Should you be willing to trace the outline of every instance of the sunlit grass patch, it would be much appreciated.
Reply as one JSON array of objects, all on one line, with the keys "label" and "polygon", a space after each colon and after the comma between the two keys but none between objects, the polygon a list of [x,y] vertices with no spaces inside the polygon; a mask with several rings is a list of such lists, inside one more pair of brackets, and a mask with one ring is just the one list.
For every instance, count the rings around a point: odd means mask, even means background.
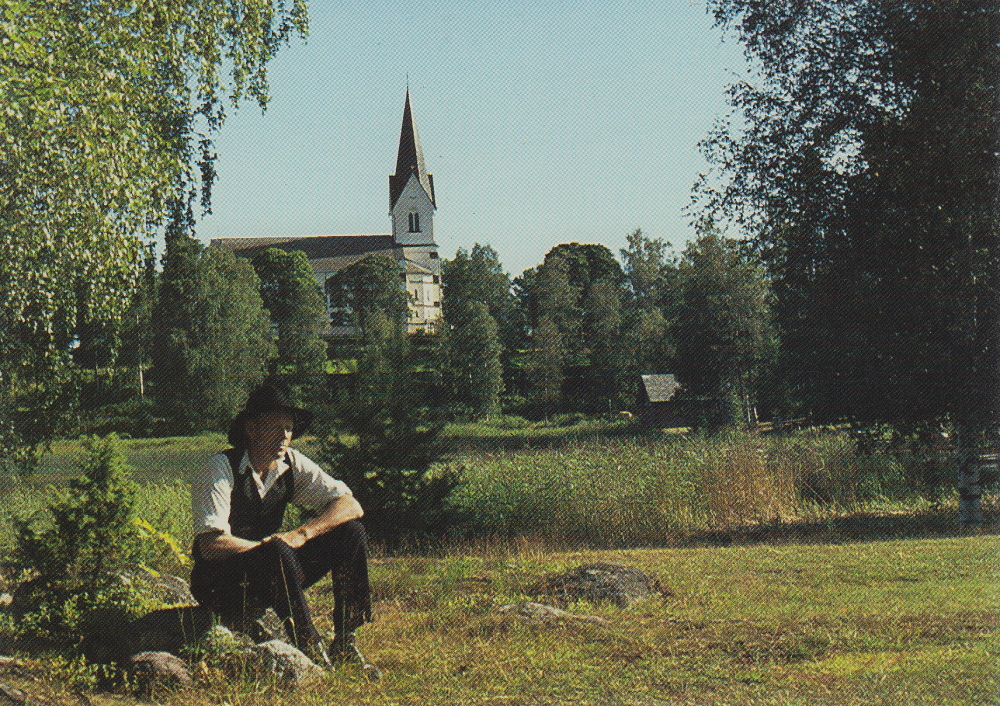
[{"label": "sunlit grass patch", "polygon": [[[287,693],[259,682],[202,681],[194,691],[158,697],[158,701],[179,706],[352,703],[357,704],[602,704],[802,704],[989,704],[997,699],[1000,597],[995,588],[996,538],[987,536],[826,545],[760,545],[722,548],[548,551],[539,543],[479,543],[438,556],[374,557],[371,568],[376,620],[359,631],[361,647],[387,674],[375,685],[347,667],[314,686]],[[628,608],[578,602],[567,607],[572,615],[602,617],[601,623],[567,619],[545,624],[526,624],[499,613],[499,606],[535,598],[530,590],[544,578],[596,560],[633,565],[658,579],[668,590]],[[321,630],[329,630],[333,599],[327,579],[308,591]],[[131,699],[90,694],[93,706],[135,704]]]},{"label": "sunlit grass patch", "polygon": [[[342,684],[359,703],[405,703],[644,704],[661,703],[836,704],[985,703],[996,687],[996,631],[1000,602],[992,583],[995,542],[989,537],[808,546],[791,545],[693,549],[545,552],[530,544],[523,556],[510,548],[432,558],[384,558],[373,564],[377,622],[362,629],[364,647],[392,674],[376,693],[347,677]],[[544,577],[598,559],[626,563],[657,577],[670,591],[626,609],[580,602],[568,607],[573,614],[600,616],[611,626],[570,621],[549,625],[525,625],[501,617],[496,610],[505,603],[533,599],[529,589]],[[315,597],[329,611],[328,592]]]}]

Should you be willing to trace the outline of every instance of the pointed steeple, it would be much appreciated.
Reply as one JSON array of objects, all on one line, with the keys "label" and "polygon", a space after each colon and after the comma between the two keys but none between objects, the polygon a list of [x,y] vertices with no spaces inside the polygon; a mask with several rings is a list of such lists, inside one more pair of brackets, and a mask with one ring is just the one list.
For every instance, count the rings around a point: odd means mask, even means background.
[{"label": "pointed steeple", "polygon": [[395,173],[389,177],[390,195],[390,210],[394,207],[396,202],[403,190],[411,175],[416,175],[419,181],[432,203],[436,205],[433,184],[433,176],[427,173],[416,127],[413,120],[409,92],[407,88]]}]

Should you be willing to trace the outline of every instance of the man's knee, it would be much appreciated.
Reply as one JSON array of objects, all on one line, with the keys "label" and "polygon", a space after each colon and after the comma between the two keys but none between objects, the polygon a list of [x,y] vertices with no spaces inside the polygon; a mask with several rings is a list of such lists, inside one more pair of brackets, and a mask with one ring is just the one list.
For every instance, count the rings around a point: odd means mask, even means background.
[{"label": "man's knee", "polygon": [[352,553],[357,547],[367,547],[367,534],[361,522],[357,520],[351,520],[335,527],[323,534],[307,542],[305,546],[323,547],[337,553]]},{"label": "man's knee", "polygon": [[335,530],[340,532],[342,537],[341,541],[350,546],[367,546],[367,535],[364,526],[360,520],[351,520],[338,526]]},{"label": "man's knee", "polygon": [[309,541],[302,547],[296,551],[306,573],[306,584],[312,584],[324,574],[332,569],[351,565],[367,556],[367,536],[363,525],[356,519],[337,526],[324,534]]},{"label": "man's knee", "polygon": [[290,578],[300,585],[304,579],[303,571],[298,557],[295,550],[285,542],[277,537],[259,545],[256,549],[260,549],[266,565],[265,572],[277,576],[282,576],[287,582]]}]

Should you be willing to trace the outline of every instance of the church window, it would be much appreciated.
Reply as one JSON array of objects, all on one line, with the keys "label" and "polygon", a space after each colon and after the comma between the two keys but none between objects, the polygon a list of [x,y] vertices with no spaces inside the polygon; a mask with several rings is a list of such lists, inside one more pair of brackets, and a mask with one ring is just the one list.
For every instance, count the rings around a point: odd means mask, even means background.
[{"label": "church window", "polygon": [[420,232],[419,213],[411,212],[409,215],[409,232]]},{"label": "church window", "polygon": [[433,275],[432,277],[432,281],[434,284],[438,284],[440,280],[439,276],[437,275]]},{"label": "church window", "polygon": [[435,251],[431,251],[429,254],[430,259],[437,259],[439,254]]}]

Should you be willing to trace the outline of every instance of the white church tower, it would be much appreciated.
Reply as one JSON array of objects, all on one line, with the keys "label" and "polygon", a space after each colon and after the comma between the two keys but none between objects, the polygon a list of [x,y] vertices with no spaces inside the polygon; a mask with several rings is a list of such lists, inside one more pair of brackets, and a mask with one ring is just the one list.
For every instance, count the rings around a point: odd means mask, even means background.
[{"label": "white church tower", "polygon": [[403,251],[406,267],[406,287],[410,302],[409,331],[426,330],[441,316],[440,260],[433,233],[433,219],[436,208],[433,176],[427,173],[418,134],[413,120],[409,92],[407,88],[395,173],[389,176],[389,201],[393,240]]},{"label": "white church tower", "polygon": [[409,92],[407,88],[395,173],[389,177],[390,205],[390,214],[392,221],[392,234],[396,242],[405,246],[433,245],[433,214],[436,207],[434,192],[433,175],[427,173],[418,134],[413,120]]}]

